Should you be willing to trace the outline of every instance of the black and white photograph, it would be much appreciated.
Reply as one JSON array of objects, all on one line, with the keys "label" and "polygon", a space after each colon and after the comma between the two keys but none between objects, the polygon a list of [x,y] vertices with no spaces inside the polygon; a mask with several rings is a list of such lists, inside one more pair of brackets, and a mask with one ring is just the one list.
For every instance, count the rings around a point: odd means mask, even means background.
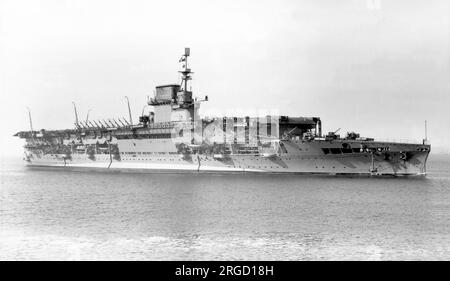
[{"label": "black and white photograph", "polygon": [[[450,0],[189,0],[0,0],[0,156],[0,261],[219,261],[217,268],[179,266],[169,273],[175,278],[210,278],[214,275],[246,275],[252,281],[275,274],[270,262],[283,261],[429,261],[450,260]],[[218,267],[224,261],[253,261],[255,266]]]}]

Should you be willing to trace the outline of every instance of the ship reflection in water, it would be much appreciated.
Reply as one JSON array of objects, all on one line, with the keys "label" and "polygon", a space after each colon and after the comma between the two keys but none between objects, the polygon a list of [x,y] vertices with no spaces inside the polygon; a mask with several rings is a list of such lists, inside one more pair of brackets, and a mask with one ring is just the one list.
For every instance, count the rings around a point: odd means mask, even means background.
[{"label": "ship reflection in water", "polygon": [[24,167],[22,163],[2,162],[0,209],[0,259],[145,259],[156,260],[179,259],[286,259],[290,260],[355,259],[447,259],[450,255],[450,215],[448,211],[450,199],[450,157],[431,156],[427,178],[356,178],[288,175],[246,174],[226,175],[190,174],[177,175],[85,172],[36,170]]}]

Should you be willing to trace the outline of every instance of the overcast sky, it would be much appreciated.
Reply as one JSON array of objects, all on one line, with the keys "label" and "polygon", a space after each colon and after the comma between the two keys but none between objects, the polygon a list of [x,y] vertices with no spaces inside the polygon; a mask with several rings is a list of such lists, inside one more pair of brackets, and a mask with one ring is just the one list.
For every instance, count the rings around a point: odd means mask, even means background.
[{"label": "overcast sky", "polygon": [[1,155],[14,154],[20,157],[23,143],[11,136],[17,131],[29,129],[26,106],[31,107],[34,129],[72,128],[74,120],[72,101],[77,102],[80,118],[84,119],[91,108],[90,119],[128,116],[125,95],[130,98],[134,119],[140,114],[148,96],[157,85],[179,82],[179,58],[186,46],[191,48],[190,65],[194,72],[193,91],[199,97],[208,95],[211,100],[203,105],[203,113],[236,109],[246,112],[256,109],[276,110],[285,116],[321,116],[325,132],[341,128],[341,133],[354,130],[364,136],[379,138],[421,140],[424,135],[424,119],[428,120],[428,135],[435,151],[450,151],[450,22],[450,1],[443,0],[419,1],[380,0],[236,1],[194,0],[167,1],[97,1],[93,0],[79,1],[10,1],[0,0],[0,57]]}]

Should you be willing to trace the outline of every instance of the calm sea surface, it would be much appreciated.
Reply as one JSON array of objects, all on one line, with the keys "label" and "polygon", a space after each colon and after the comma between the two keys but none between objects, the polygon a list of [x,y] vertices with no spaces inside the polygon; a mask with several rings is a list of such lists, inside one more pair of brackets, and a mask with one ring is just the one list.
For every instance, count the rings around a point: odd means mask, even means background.
[{"label": "calm sea surface", "polygon": [[1,165],[0,210],[0,260],[10,259],[29,260],[39,259],[88,260],[141,260],[255,259],[282,260],[374,260],[397,260],[450,259],[450,156],[430,156],[427,178],[346,178],[284,175],[269,175],[119,174],[95,172],[78,172],[35,170],[24,167],[22,161],[3,159]]}]

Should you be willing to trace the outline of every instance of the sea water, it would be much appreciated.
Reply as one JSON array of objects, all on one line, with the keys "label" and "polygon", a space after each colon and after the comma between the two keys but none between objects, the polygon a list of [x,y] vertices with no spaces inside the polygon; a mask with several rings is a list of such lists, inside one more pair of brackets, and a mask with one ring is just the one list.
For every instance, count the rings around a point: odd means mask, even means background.
[{"label": "sea water", "polygon": [[427,176],[415,178],[361,178],[322,176],[251,174],[216,175],[206,174],[145,174],[65,171],[27,168],[19,159],[2,159],[0,195],[0,260],[248,260],[448,260],[450,256],[450,156],[430,155]]}]

